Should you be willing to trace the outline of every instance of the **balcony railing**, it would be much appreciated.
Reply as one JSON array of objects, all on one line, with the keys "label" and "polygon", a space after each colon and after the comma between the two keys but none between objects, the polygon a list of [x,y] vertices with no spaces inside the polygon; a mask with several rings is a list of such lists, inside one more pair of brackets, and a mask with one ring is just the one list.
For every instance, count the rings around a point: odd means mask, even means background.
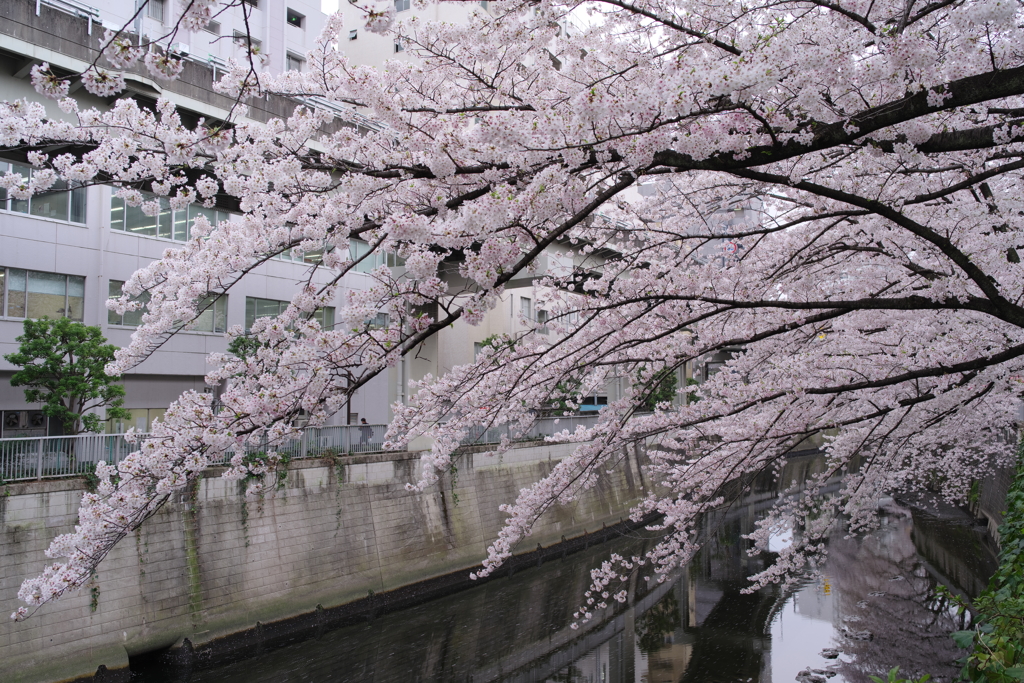
[{"label": "balcony railing", "polygon": [[[139,446],[126,442],[123,434],[85,434],[76,436],[39,437],[0,439],[0,483],[74,476],[92,472],[100,461],[115,465]],[[304,429],[301,437],[281,443],[275,450],[293,459],[313,458],[359,453],[382,452],[387,425],[382,424],[331,426]],[[596,423],[598,415],[554,418],[539,418],[528,433],[516,436],[510,435],[507,427],[481,429],[462,440],[465,445],[498,443],[508,434],[512,440],[530,440],[541,439],[566,429],[572,432],[579,426],[589,427]],[[216,464],[226,464],[235,453],[226,452]],[[250,445],[246,452],[258,452],[265,449]],[[138,434],[140,444],[149,435]]]}]

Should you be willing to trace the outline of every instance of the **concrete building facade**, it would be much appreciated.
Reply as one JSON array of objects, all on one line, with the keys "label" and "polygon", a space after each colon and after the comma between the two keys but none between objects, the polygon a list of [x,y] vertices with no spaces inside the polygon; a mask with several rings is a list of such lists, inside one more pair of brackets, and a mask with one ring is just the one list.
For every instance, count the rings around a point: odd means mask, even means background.
[{"label": "concrete building facade", "polygon": [[[21,201],[0,194],[0,356],[15,351],[25,318],[65,316],[100,328],[111,343],[124,347],[139,322],[139,313],[120,316],[107,311],[105,303],[135,271],[187,240],[189,225],[197,213],[206,213],[212,221],[232,218],[224,207],[211,210],[194,205],[184,212],[167,210],[152,218],[116,199],[110,186],[59,189]],[[278,257],[246,276],[188,332],[181,332],[124,378],[127,395],[125,405],[133,414],[129,424],[111,424],[110,430],[117,432],[130,426],[146,430],[185,389],[205,390],[206,356],[227,350],[226,329],[234,325],[249,326],[254,318],[276,313],[294,294],[296,283],[307,278],[307,264]],[[103,26],[123,26],[131,17],[132,3],[108,3],[102,10],[60,0],[37,3],[32,0],[12,0],[0,6],[0,100],[27,98],[41,102],[28,77],[32,66],[45,61],[58,70],[82,71],[94,57]],[[178,35],[175,42],[192,41],[190,58],[179,81],[155,83],[141,69],[128,75],[129,88],[122,96],[143,101],[161,96],[175,102],[184,113],[215,119],[226,118],[229,103],[211,89],[217,63],[193,49],[201,35]],[[317,35],[325,17],[311,3],[292,0],[259,0],[248,18],[256,33],[265,36],[271,68],[285,68],[284,55],[304,52],[304,41]],[[0,438],[59,433],[60,425],[49,425],[36,406],[25,403],[23,389],[9,386],[15,367],[0,358]],[[345,412],[334,417],[334,424],[364,417],[373,424],[389,420],[389,405],[399,391],[382,375],[358,392]],[[165,0],[163,21],[144,11],[140,16],[144,35],[155,38],[165,34],[175,3]],[[295,104],[274,97],[249,110],[254,121],[287,114]],[[354,272],[344,279],[336,301],[341,307],[351,291],[368,286],[369,275]],[[24,159],[14,155],[0,161],[0,172],[32,173]],[[234,30],[242,15],[237,6],[220,15],[220,32]],[[114,102],[93,97],[80,88],[74,94],[83,106],[110,107]],[[210,36],[215,59],[238,47],[230,41],[216,41]],[[303,36],[286,18],[296,7],[304,12]],[[47,100],[48,113],[55,118],[67,116]]]}]

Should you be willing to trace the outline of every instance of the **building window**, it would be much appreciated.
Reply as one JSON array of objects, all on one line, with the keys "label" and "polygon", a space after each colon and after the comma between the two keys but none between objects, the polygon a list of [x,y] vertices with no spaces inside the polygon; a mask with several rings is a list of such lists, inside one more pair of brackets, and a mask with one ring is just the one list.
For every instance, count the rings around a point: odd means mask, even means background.
[{"label": "building window", "polygon": [[[48,191],[36,193],[28,199],[16,199],[7,195],[6,189],[0,187],[0,209],[56,220],[78,223],[86,223],[86,208],[87,190],[83,187],[70,187],[66,181],[57,180]],[[33,173],[30,166],[0,162],[0,174],[7,172],[20,175],[28,181]]]},{"label": "building window", "polygon": [[261,41],[248,35],[247,33],[235,30],[233,33],[233,40],[238,47],[247,48],[251,45],[252,49],[256,51],[259,51],[261,47]]},{"label": "building window", "polygon": [[218,36],[220,35],[221,25],[218,21],[211,21],[204,27],[204,30],[214,35]]},{"label": "building window", "polygon": [[479,342],[475,342],[473,346],[474,346],[474,362],[478,360],[483,351],[484,345]]},{"label": "building window", "polygon": [[[116,311],[108,310],[108,325],[119,325],[136,327],[142,324],[142,317],[144,310],[127,311],[123,314],[118,314]],[[110,280],[108,287],[108,298],[119,298],[123,293],[122,289],[124,284],[124,281]],[[132,298],[132,302],[140,302],[147,305],[150,300],[150,296],[148,292],[144,292],[140,295]]]},{"label": "building window", "polygon": [[547,326],[548,318],[548,311],[541,309],[537,309],[536,314],[537,315],[536,320],[539,326],[537,331],[543,334],[547,334],[549,331]]},{"label": "building window", "polygon": [[291,53],[286,53],[286,70],[300,72],[304,70],[305,59]]},{"label": "building window", "polygon": [[349,32],[349,40],[356,40],[358,37],[358,33],[357,29],[351,29]]},{"label": "building window", "polygon": [[276,255],[274,258],[286,261],[316,264],[322,262],[323,249],[319,249],[311,251],[301,252],[297,249],[288,249]]},{"label": "building window", "polygon": [[363,240],[351,239],[350,244],[350,258],[354,261],[359,261],[355,267],[356,272],[368,273],[380,266],[395,267],[404,266],[405,260],[393,253],[381,252],[371,252],[370,245]]},{"label": "building window", "polygon": [[403,44],[399,42],[395,42],[394,45],[394,52],[397,53],[403,52],[405,48]]},{"label": "building window", "polygon": [[77,321],[83,321],[85,277],[33,271],[15,268],[0,268],[0,313],[6,317],[17,318],[58,318],[65,317]]},{"label": "building window", "polygon": [[[246,297],[245,330],[249,331],[256,320],[267,317],[275,317],[281,315],[289,305],[288,301],[273,300],[250,297]],[[323,329],[331,329],[334,325],[334,307],[323,307],[315,311],[311,318],[318,321]]]},{"label": "building window", "polygon": [[[227,295],[210,295],[199,301],[198,308],[202,311],[187,329],[191,331],[199,331],[213,333],[222,333],[226,332],[227,310]],[[114,311],[108,311],[108,324],[136,327],[141,325],[144,310],[134,310],[119,314]],[[124,281],[110,280],[108,288],[108,298],[117,298],[122,296]],[[137,297],[133,297],[131,301],[146,304],[151,300],[148,292],[144,292]]]},{"label": "building window", "polygon": [[409,10],[411,6],[411,0],[395,0],[394,4],[396,12],[399,12]]},{"label": "building window", "polygon": [[145,408],[134,408],[128,409],[131,416],[127,421],[117,420],[108,420],[107,433],[114,434],[123,434],[129,428],[133,428],[139,433],[148,433],[157,419],[162,420],[167,410],[167,407],[147,409]]},{"label": "building window", "polygon": [[164,19],[165,5],[165,0],[148,0],[146,12],[148,17],[157,21],[163,23]]},{"label": "building window", "polygon": [[527,321],[533,321],[533,314],[532,301],[530,298],[522,297],[520,298],[521,306],[521,316]]},{"label": "building window", "polygon": [[229,220],[231,215],[225,211],[207,208],[194,204],[183,210],[173,211],[167,199],[150,193],[142,193],[146,201],[156,200],[160,201],[160,210],[156,216],[147,216],[140,207],[133,207],[117,196],[111,197],[111,228],[117,230],[145,236],[157,237],[179,241],[189,240],[192,222],[200,215],[204,216],[215,226],[225,220]]},{"label": "building window", "polygon": [[305,23],[305,16],[302,14],[290,8],[288,8],[286,12],[286,20],[288,25],[299,28],[303,28]]},{"label": "building window", "polygon": [[244,3],[249,5],[254,8],[258,8],[259,6],[259,0],[243,0]]}]

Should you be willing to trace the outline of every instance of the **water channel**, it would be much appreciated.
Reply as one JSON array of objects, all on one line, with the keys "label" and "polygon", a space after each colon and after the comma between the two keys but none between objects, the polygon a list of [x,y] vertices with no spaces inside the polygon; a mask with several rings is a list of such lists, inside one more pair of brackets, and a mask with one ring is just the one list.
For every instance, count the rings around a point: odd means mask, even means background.
[{"label": "water channel", "polygon": [[[751,594],[742,593],[747,578],[771,560],[771,553],[750,557],[743,536],[778,494],[769,486],[754,487],[743,503],[706,520],[710,538],[695,561],[662,584],[638,578],[631,584],[629,603],[578,630],[569,629],[572,614],[589,581],[589,571],[610,552],[635,553],[654,542],[652,532],[633,533],[588,550],[450,596],[324,633],[212,669],[184,670],[133,662],[133,683],[264,683],[293,682],[368,683],[460,682],[555,683],[864,683],[896,665],[906,674],[931,673],[934,681],[951,681],[958,669],[953,663],[960,655],[947,634],[962,626],[951,608],[934,594],[938,583],[971,597],[983,588],[996,563],[992,544],[970,518],[954,508],[890,504],[880,529],[860,539],[847,539],[839,528],[830,539],[829,558],[820,575],[786,591],[772,586]],[[785,478],[820,466],[820,459],[794,459]]]}]

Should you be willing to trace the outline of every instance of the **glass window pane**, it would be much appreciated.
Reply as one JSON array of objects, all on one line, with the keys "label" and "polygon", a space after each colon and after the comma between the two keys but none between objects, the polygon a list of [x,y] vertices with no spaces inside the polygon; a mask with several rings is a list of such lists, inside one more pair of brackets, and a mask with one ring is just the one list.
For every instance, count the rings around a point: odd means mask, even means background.
[{"label": "glass window pane", "polygon": [[212,332],[213,330],[214,312],[212,308],[202,311],[194,322],[191,329],[195,331]]},{"label": "glass window pane", "polygon": [[334,325],[334,313],[335,309],[332,307],[326,307],[321,309],[322,315],[318,317],[319,320],[323,329],[333,329]]},{"label": "glass window pane", "polygon": [[211,306],[207,310],[203,311],[197,319],[193,329],[209,332],[222,332],[226,331],[226,296],[220,296],[215,299],[211,296],[207,296],[200,304],[200,308],[207,305]]},{"label": "glass window pane", "polygon": [[256,319],[267,317],[277,316],[287,308],[289,302],[248,297],[246,299],[246,329],[248,330]]},{"label": "glass window pane", "polygon": [[284,307],[281,302],[274,300],[256,299],[256,318],[270,317],[279,315],[281,311]]},{"label": "glass window pane", "polygon": [[111,228],[117,230],[125,230],[124,221],[124,201],[115,196],[111,196]]},{"label": "glass window pane", "polygon": [[197,331],[214,332],[215,311],[211,299],[213,298],[208,296],[198,303],[198,309],[207,308],[201,312],[194,322],[192,329]]},{"label": "glass window pane", "polygon": [[370,251],[368,243],[360,240],[350,240],[350,257],[352,260],[356,260],[368,253]]},{"label": "glass window pane", "polygon": [[148,409],[129,409],[131,416],[128,422],[128,427],[134,427],[137,432],[146,433],[148,430],[149,423],[148,414]]},{"label": "glass window pane", "polygon": [[152,428],[154,422],[158,420],[162,421],[167,411],[167,408],[157,408],[155,409],[149,409],[150,428]]},{"label": "glass window pane", "polygon": [[[108,313],[108,323],[113,324],[137,327],[142,324],[142,317],[145,312],[144,308],[143,310],[127,311],[121,316],[112,311]],[[121,297],[124,282],[122,281],[111,280],[109,284],[109,297]],[[131,300],[148,304],[150,298],[149,292],[145,292],[141,295]]]},{"label": "glass window pane", "polygon": [[[142,325],[143,321],[143,316],[146,312],[144,308],[143,309],[132,311],[126,311],[123,317],[123,325],[136,327]],[[150,296],[148,292],[145,292],[131,300],[141,302],[145,304],[149,302]]]},{"label": "glass window pane", "polygon": [[[123,281],[110,280],[108,284],[108,299],[121,297]],[[121,315],[112,310],[108,310],[108,324],[113,325],[119,325],[123,324]]]},{"label": "glass window pane", "polygon": [[156,236],[156,217],[152,216],[148,216],[143,212],[141,207],[133,207],[125,203],[125,222],[126,230],[141,235]]},{"label": "glass window pane", "polygon": [[[29,200],[17,199],[11,198],[10,210],[22,213],[28,213],[29,207]],[[30,178],[31,170],[29,166],[17,164],[11,164],[11,172],[20,175],[27,180]]]},{"label": "glass window pane", "polygon": [[6,289],[5,283],[6,277],[6,269],[0,267],[0,316],[7,314],[3,307],[4,305]]},{"label": "glass window pane", "polygon": [[[7,197],[7,193],[6,188],[0,187],[0,209],[6,210],[7,208],[6,201]],[[0,175],[5,174],[9,169],[9,165],[5,162],[0,162]]]},{"label": "glass window pane", "polygon": [[8,268],[7,297],[7,303],[8,307],[7,314],[10,317],[25,317],[25,297],[26,271],[22,269]]},{"label": "glass window pane", "polygon": [[[124,322],[123,324],[131,326],[139,326],[143,324],[143,316],[146,312],[145,308],[133,311],[127,311],[124,316]],[[140,302],[144,304],[148,304],[150,300],[150,296],[149,292],[143,292],[142,294],[132,299],[133,301]]]},{"label": "glass window pane", "polygon": [[158,216],[158,236],[164,238],[171,239],[173,229],[172,212],[167,198],[160,198],[160,213]]},{"label": "glass window pane", "polygon": [[70,194],[64,181],[59,180],[53,184],[50,190],[36,194],[30,200],[30,211],[31,215],[64,221],[68,220],[69,200]]},{"label": "glass window pane", "polygon": [[190,231],[189,229],[188,212],[185,210],[174,211],[173,235],[172,239],[179,241],[188,241]]},{"label": "glass window pane", "polygon": [[188,206],[188,222],[190,227],[196,218],[201,215],[206,217],[211,224],[215,226],[217,223],[217,212],[213,209],[208,209],[199,205],[193,204]]},{"label": "glass window pane", "polygon": [[227,295],[222,295],[217,300],[215,304],[215,309],[214,332],[221,333],[226,332],[227,300]]},{"label": "glass window pane", "polygon": [[70,212],[69,219],[71,222],[82,223],[86,223],[87,188],[83,187],[75,187],[70,194]]},{"label": "glass window pane", "polygon": [[80,276],[73,276],[68,276],[68,283],[67,288],[68,294],[67,309],[66,316],[73,320],[79,321],[83,321],[84,301],[84,292],[85,278]]},{"label": "glass window pane", "polygon": [[31,318],[39,318],[44,317],[57,318],[65,316],[66,310],[67,277],[65,275],[28,271],[28,279],[26,317]]}]

